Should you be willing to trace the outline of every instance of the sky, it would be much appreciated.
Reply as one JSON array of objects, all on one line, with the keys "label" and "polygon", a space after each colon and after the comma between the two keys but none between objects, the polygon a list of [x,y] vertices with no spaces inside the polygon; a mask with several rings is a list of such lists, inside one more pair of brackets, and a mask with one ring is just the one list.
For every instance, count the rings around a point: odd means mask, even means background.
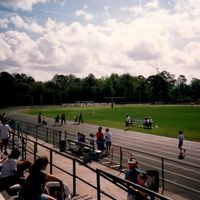
[{"label": "sky", "polygon": [[189,82],[193,78],[200,78],[200,0],[0,0],[0,71],[6,71],[10,73],[24,73],[39,81],[44,81],[51,80],[55,74],[59,74],[68,75],[73,74],[79,77],[85,77],[90,73],[94,74],[97,78],[108,76],[113,73],[123,74],[128,72],[133,76],[143,75],[145,77],[155,74],[159,71],[167,71],[175,75],[175,79],[180,75],[185,75]]}]

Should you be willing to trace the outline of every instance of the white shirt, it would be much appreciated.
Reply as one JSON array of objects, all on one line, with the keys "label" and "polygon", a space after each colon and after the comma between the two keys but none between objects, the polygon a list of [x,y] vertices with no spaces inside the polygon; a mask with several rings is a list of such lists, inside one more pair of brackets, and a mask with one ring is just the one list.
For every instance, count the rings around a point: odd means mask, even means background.
[{"label": "white shirt", "polygon": [[12,158],[8,158],[8,159],[4,161],[2,165],[1,176],[0,176],[1,178],[6,177],[8,177],[14,175],[13,171],[16,170],[17,170],[17,162],[16,160]]},{"label": "white shirt", "polygon": [[126,122],[129,123],[131,123],[131,119],[130,116],[127,116],[126,118]]},{"label": "white shirt", "polygon": [[179,134],[178,137],[179,141],[183,141],[184,139],[184,135],[183,134]]},{"label": "white shirt", "polygon": [[105,132],[105,141],[107,142],[111,142],[112,140],[112,134],[109,130],[108,132]]},{"label": "white shirt", "polygon": [[7,139],[9,136],[9,131],[11,131],[11,129],[9,125],[7,124],[1,124],[0,127],[0,133],[1,139]]}]

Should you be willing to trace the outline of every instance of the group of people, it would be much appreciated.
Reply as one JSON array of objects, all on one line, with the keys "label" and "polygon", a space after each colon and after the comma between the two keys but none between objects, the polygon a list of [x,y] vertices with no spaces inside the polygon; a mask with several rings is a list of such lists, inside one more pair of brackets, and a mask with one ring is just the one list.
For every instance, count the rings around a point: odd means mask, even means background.
[{"label": "group of people", "polygon": [[[107,128],[105,130],[105,132],[104,132],[102,127],[99,127],[98,130],[95,135],[91,133],[89,136],[88,140],[90,145],[93,146],[93,150],[97,149],[98,150],[102,150],[100,151],[107,153],[105,154],[110,154],[110,152],[112,141],[112,135],[111,131]],[[79,143],[86,143],[86,136],[82,133],[78,132],[77,135],[77,139]],[[96,140],[95,138],[96,135]]]},{"label": "group of people", "polygon": [[[2,163],[0,179],[0,191],[7,189],[11,186],[17,183],[21,185],[21,188],[19,194],[19,199],[28,200],[57,200],[56,196],[52,197],[53,196],[48,195],[48,192],[45,187],[46,183],[50,181],[55,181],[60,183],[61,190],[62,189],[64,189],[64,185],[62,180],[53,175],[49,174],[45,171],[49,161],[47,157],[46,156],[42,156],[35,161],[35,163],[26,160],[24,161],[18,161],[20,155],[20,151],[17,149],[13,149],[8,157],[3,159]],[[26,179],[23,173],[28,172],[27,178]]]},{"label": "group of people", "polygon": [[[55,118],[55,125],[54,123],[55,127],[57,125],[66,125],[66,118],[65,113],[62,113],[60,117],[60,115],[57,115]],[[38,118],[38,125],[47,125],[47,122],[45,117],[41,115],[43,114],[40,112],[39,111]],[[78,125],[82,123],[83,125],[83,115],[81,111],[78,116],[77,114],[74,119],[74,124],[78,124]]]},{"label": "group of people", "polygon": [[153,122],[152,118],[149,116],[150,117],[145,117],[143,124],[144,129],[145,128],[149,128],[148,129],[152,128]]},{"label": "group of people", "polygon": [[55,125],[66,125],[66,118],[65,113],[62,113],[60,117],[58,114],[55,118]]},{"label": "group of people", "polygon": [[78,116],[77,114],[74,118],[74,124],[78,125],[82,123],[83,125],[83,115],[81,111]]},{"label": "group of people", "polygon": [[[143,122],[143,126],[144,128],[148,128],[148,129],[152,128],[153,122],[152,118],[149,116],[150,117],[145,117]],[[132,118],[131,118],[129,114],[127,114],[125,118],[125,126],[127,127],[134,124],[134,122]]]},{"label": "group of people", "polygon": [[97,132],[96,133],[96,139],[97,149],[102,151],[106,150],[106,153],[109,154],[110,154],[110,150],[112,142],[112,133],[107,127],[105,130],[105,132],[104,132],[102,127],[99,127]]},{"label": "group of people", "polygon": [[43,114],[40,112],[39,111],[38,118],[38,125],[47,125],[47,122],[45,117],[41,115]]}]

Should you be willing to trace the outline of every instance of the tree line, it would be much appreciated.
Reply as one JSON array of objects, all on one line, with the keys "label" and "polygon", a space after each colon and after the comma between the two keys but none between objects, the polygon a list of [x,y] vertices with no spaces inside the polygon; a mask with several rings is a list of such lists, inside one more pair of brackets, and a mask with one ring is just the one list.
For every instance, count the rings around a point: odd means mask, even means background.
[{"label": "tree line", "polygon": [[0,106],[13,106],[52,105],[57,105],[65,103],[71,103],[79,101],[110,102],[110,97],[114,97],[114,101],[120,103],[173,103],[171,104],[180,103],[200,103],[200,79],[193,78],[188,85],[185,75],[180,75],[176,80],[174,75],[166,71],[162,71],[154,75],[152,75],[147,78],[141,75],[137,76],[133,76],[127,73],[122,75],[119,75],[114,73],[107,77],[96,78],[92,73],[83,78],[79,78],[72,74],[66,75],[55,75],[52,80],[44,82],[34,80],[34,78],[25,74],[10,74],[7,72],[0,72],[0,89],[1,93],[0,98]]}]

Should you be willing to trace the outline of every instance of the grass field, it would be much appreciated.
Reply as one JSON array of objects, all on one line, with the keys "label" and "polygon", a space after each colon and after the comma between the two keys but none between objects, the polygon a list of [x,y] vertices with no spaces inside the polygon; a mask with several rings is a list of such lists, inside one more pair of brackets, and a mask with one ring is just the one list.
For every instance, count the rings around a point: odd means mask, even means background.
[{"label": "grass field", "polygon": [[48,117],[55,118],[56,115],[64,113],[66,114],[66,119],[73,121],[75,116],[79,114],[79,112],[83,112],[84,123],[94,124],[99,125],[106,127],[113,127],[123,129],[125,129],[124,122],[126,113],[129,113],[132,118],[139,119],[143,120],[145,116],[151,116],[154,122],[154,128],[157,124],[158,127],[150,130],[132,126],[131,129],[140,132],[147,132],[145,133],[160,135],[172,137],[177,137],[178,130],[183,130],[185,134],[186,139],[196,141],[200,141],[200,107],[182,106],[163,106],[159,105],[155,106],[147,105],[133,105],[131,106],[116,106],[112,109],[113,108],[97,107],[81,107],[77,108],[65,107],[34,108],[27,110],[23,111],[28,114],[36,115],[40,112],[42,112],[42,115]]}]

